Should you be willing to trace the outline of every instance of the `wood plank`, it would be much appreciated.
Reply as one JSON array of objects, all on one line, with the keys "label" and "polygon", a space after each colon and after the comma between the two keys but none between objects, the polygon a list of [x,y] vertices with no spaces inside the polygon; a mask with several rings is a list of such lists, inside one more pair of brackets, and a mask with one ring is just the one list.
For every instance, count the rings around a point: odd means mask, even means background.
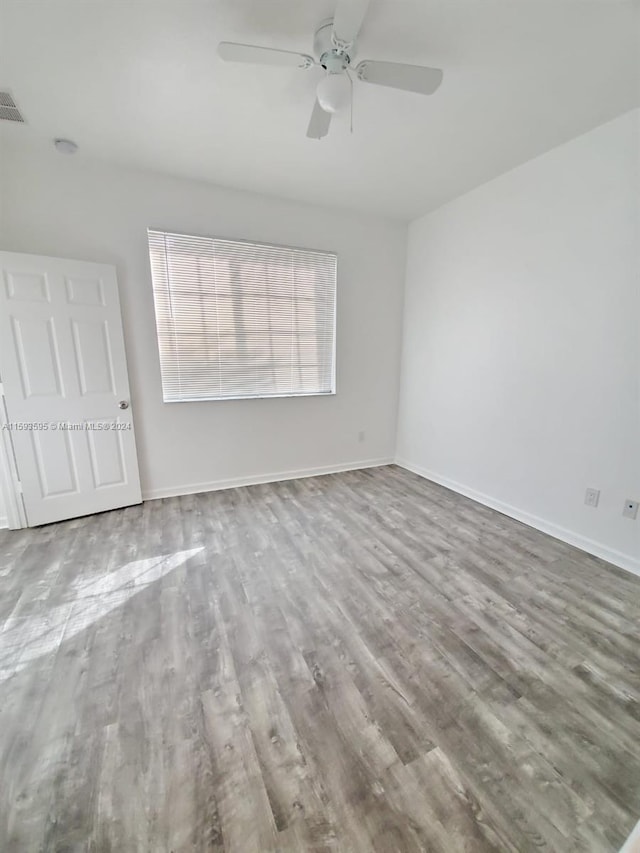
[{"label": "wood plank", "polygon": [[640,579],[395,466],[155,501],[127,509],[26,531],[0,531],[0,850],[35,850],[279,853],[380,853],[533,851],[603,853],[617,850],[640,815],[640,636]]}]

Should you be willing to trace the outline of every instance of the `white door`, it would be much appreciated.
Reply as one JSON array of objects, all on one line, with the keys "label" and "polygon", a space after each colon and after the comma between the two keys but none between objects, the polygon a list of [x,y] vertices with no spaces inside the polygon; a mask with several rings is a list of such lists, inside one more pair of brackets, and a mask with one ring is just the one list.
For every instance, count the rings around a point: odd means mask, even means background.
[{"label": "white door", "polygon": [[28,525],[33,526],[141,502],[141,495],[115,268],[105,265],[31,255],[0,252],[0,371],[9,431],[21,484]]}]

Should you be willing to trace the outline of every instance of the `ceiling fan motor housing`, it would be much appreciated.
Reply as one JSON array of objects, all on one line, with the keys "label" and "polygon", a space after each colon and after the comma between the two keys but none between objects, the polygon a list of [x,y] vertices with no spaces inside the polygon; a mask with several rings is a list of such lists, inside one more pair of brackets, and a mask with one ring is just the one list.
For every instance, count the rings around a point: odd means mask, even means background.
[{"label": "ceiling fan motor housing", "polygon": [[321,65],[330,73],[338,74],[346,70],[351,64],[355,55],[355,49],[353,45],[344,50],[335,45],[332,37],[333,27],[333,19],[329,18],[322,22],[316,31],[314,38],[314,53],[318,58]]}]

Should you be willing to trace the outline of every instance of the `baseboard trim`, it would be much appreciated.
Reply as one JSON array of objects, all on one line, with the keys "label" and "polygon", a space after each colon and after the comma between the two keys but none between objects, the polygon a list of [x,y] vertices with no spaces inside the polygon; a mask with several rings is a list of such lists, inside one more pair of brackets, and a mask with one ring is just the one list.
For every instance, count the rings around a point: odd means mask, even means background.
[{"label": "baseboard trim", "polygon": [[621,853],[638,853],[640,850],[640,822],[638,822],[620,852]]},{"label": "baseboard trim", "polygon": [[240,487],[305,478],[349,471],[389,465],[394,463],[393,457],[386,457],[317,467],[279,472],[220,480],[189,484],[178,486],[146,490],[142,491],[142,500],[152,500]]},{"label": "baseboard trim", "polygon": [[551,536],[636,575],[640,576],[640,560],[596,541],[511,505],[434,472],[415,465],[404,459],[396,458],[395,464],[431,481],[447,488]]},{"label": "baseboard trim", "polygon": [[1,515],[0,520],[0,529],[8,528],[8,518]]}]

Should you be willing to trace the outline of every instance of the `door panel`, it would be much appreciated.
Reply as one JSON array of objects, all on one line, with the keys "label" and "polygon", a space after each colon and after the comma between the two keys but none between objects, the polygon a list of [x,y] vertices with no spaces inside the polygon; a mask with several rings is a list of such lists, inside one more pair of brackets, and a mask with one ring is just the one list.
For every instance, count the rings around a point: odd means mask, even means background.
[{"label": "door panel", "polygon": [[104,322],[72,319],[71,323],[74,342],[74,350],[80,385],[80,392],[83,396],[100,393],[107,394],[115,394],[114,373],[108,335],[108,325]]},{"label": "door panel", "polygon": [[6,279],[7,293],[9,299],[17,299],[23,301],[49,302],[50,298],[46,275],[42,274],[25,272],[26,273],[8,272]]},{"label": "door panel", "polygon": [[21,380],[22,390],[24,398],[58,396],[62,395],[62,384],[55,328],[53,318],[33,318],[12,316],[13,338]]},{"label": "door panel", "polygon": [[106,265],[0,252],[0,371],[8,417],[12,425],[11,438],[21,482],[28,524],[35,525],[137,503],[141,500],[135,440],[131,407],[119,410],[119,401],[129,401],[129,389],[115,269]]},{"label": "door panel", "polygon": [[67,297],[69,304],[95,306],[105,306],[104,290],[103,283],[101,278],[89,278],[65,277]]},{"label": "door panel", "polygon": [[87,432],[89,444],[94,487],[98,489],[107,486],[119,485],[126,483],[125,472],[125,465],[121,435],[117,428],[119,422],[105,418],[100,421],[100,425],[110,427],[106,430],[92,430]]},{"label": "door panel", "polygon": [[69,433],[61,431],[33,431],[29,433],[33,448],[39,481],[40,493],[43,498],[49,498],[80,493],[79,489],[76,463]]}]

